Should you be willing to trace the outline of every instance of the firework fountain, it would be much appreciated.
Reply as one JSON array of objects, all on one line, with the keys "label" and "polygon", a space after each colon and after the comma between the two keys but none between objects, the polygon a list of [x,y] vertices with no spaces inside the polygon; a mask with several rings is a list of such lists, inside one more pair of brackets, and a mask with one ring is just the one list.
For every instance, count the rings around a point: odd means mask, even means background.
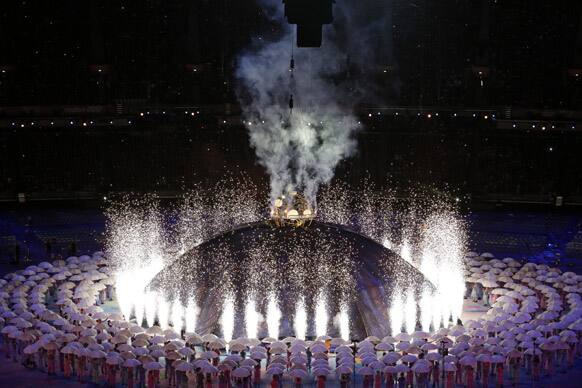
[{"label": "firework fountain", "polygon": [[268,307],[267,308],[266,319],[268,327],[268,333],[269,337],[274,338],[279,338],[279,325],[281,318],[281,312],[278,306],[278,302],[276,299],[275,295],[271,294],[269,297]]},{"label": "firework fountain", "polygon": [[[311,336],[333,335],[346,339],[372,334],[381,335],[436,329],[456,321],[462,309],[464,286],[461,262],[466,242],[464,222],[453,209],[443,204],[441,199],[432,198],[430,202],[441,204],[428,208],[422,203],[419,209],[397,211],[392,193],[369,187],[350,191],[342,184],[325,187],[318,203],[318,221],[302,226],[252,223],[265,218],[259,210],[253,214],[249,209],[260,209],[260,189],[245,179],[245,184],[235,180],[217,186],[224,193],[224,185],[232,184],[229,193],[234,198],[245,198],[245,211],[239,209],[240,203],[227,201],[221,205],[215,202],[224,198],[212,194],[212,189],[195,195],[200,199],[193,203],[190,195],[178,209],[161,210],[154,199],[129,206],[115,206],[109,213],[109,251],[117,266],[117,291],[120,308],[126,317],[148,326],[155,324],[189,332],[221,334],[227,341],[237,336],[258,337],[262,335],[277,338],[290,334],[302,339]],[[199,226],[178,229],[164,221],[163,212],[180,215],[169,217],[182,223],[183,214],[191,214],[193,205],[201,215],[188,223]],[[405,247],[410,256],[407,260],[399,259],[381,244],[388,239],[394,247]],[[371,278],[384,284],[380,299],[376,288],[370,288]],[[370,243],[373,250],[362,253],[353,247]],[[371,206],[375,211],[346,214],[351,209],[365,209]],[[185,230],[193,236],[175,236],[176,230]],[[191,231],[204,230],[205,237]],[[335,226],[338,220],[344,220],[345,225]],[[362,201],[368,202],[368,206],[357,205]],[[185,245],[191,249],[182,254]]]},{"label": "firework fountain", "polygon": [[153,312],[151,306],[145,302],[152,303],[151,295],[145,295],[145,288],[157,273],[164,268],[164,262],[166,257],[161,214],[154,201],[150,198],[131,202],[124,200],[109,209],[108,217],[109,221],[108,225],[110,244],[109,249],[118,259],[117,264],[116,282],[118,289],[118,301],[122,314],[128,319],[133,312],[137,321],[141,323],[146,313],[146,306],[148,306],[148,323],[153,322]]},{"label": "firework fountain", "polygon": [[295,332],[296,337],[300,339],[305,339],[307,330],[307,314],[305,308],[305,303],[303,299],[302,299],[297,302],[296,307],[294,322],[294,326]]},{"label": "firework fountain", "polygon": [[227,343],[231,341],[233,337],[234,321],[234,317],[235,311],[233,298],[229,294],[225,299],[223,303],[223,307],[222,312],[220,323],[221,324],[223,337]]}]

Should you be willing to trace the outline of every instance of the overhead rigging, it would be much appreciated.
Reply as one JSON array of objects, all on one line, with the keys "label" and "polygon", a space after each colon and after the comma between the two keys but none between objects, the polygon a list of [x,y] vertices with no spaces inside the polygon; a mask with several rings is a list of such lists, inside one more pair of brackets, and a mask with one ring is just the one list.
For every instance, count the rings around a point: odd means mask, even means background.
[{"label": "overhead rigging", "polygon": [[321,47],[322,43],[322,26],[333,22],[333,4],[336,0],[283,0],[285,7],[285,15],[289,23],[297,25],[297,47]]}]

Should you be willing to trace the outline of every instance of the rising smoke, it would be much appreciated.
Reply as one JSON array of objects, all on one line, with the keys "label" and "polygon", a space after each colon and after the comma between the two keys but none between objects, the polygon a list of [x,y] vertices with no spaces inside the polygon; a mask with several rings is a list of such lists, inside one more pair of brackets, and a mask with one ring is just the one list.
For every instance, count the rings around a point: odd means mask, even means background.
[{"label": "rising smoke", "polygon": [[[354,114],[354,107],[364,99],[373,100],[376,95],[371,77],[375,76],[380,68],[388,63],[390,44],[388,6],[375,0],[340,1],[334,6],[335,20],[334,25],[324,27],[324,43],[321,49],[294,49],[294,27],[287,24],[283,14],[283,3],[279,0],[259,0],[267,16],[280,28],[273,38],[262,36],[256,38],[250,49],[239,57],[237,70],[238,94],[249,135],[259,161],[266,169],[270,177],[272,199],[292,191],[301,191],[313,203],[320,185],[330,181],[339,162],[355,153],[357,146],[354,136],[360,126]],[[295,68],[291,72],[290,63],[292,54],[295,60]],[[291,95],[294,101],[294,110],[288,108]]]}]

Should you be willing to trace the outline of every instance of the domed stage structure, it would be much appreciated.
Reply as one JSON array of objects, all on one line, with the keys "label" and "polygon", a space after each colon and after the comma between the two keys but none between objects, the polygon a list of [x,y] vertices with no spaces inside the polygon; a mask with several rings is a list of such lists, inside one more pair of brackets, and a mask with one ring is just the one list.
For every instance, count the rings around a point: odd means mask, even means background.
[{"label": "domed stage structure", "polygon": [[[348,314],[351,337],[357,339],[371,335],[384,336],[391,332],[390,311],[395,296],[403,300],[408,294],[418,301],[423,291],[432,292],[433,286],[420,272],[394,252],[374,241],[343,226],[315,221],[304,227],[278,226],[269,221],[244,225],[210,239],[178,258],[157,275],[148,286],[148,292],[155,292],[173,305],[180,304],[186,308],[193,300],[200,309],[196,326],[196,333],[220,333],[221,316],[225,299],[230,297],[234,306],[233,321],[234,336],[245,336],[245,304],[252,300],[258,313],[265,316],[269,300],[275,299],[282,315],[279,324],[281,336],[296,335],[293,325],[298,300],[305,306],[307,335],[314,335],[318,317],[315,307],[320,300],[325,300],[325,310],[329,317],[326,333],[333,336],[339,332],[333,318],[343,309]],[[266,323],[258,328],[259,337],[266,337]],[[417,314],[418,308],[414,305],[407,314]]]}]

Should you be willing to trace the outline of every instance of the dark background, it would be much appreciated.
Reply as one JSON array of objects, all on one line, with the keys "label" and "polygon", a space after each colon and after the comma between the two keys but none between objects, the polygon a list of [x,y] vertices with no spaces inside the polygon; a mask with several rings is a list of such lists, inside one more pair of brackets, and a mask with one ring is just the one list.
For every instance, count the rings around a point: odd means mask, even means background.
[{"label": "dark background", "polygon": [[[266,179],[249,146],[234,94],[237,57],[250,43],[252,37],[270,38],[278,33],[279,27],[267,21],[260,7],[252,0],[42,1],[8,1],[1,3],[0,18],[0,200],[17,201],[19,192],[29,201],[43,199],[99,198],[118,191],[160,191],[172,196],[196,182],[211,182],[228,171],[245,171],[258,180]],[[580,156],[582,117],[582,3],[569,1],[508,1],[486,0],[410,1],[392,0],[383,39],[391,53],[373,75],[384,92],[381,99],[362,103],[357,112],[362,121],[358,154],[338,167],[338,175],[354,183],[368,175],[385,185],[436,184],[454,190],[469,201],[513,201],[552,204],[562,195],[566,204],[582,203]]]},{"label": "dark background", "polygon": [[[201,104],[234,102],[232,83],[237,56],[257,35],[267,39],[278,31],[278,27],[267,21],[260,7],[252,0],[155,0],[133,1],[107,0],[3,1],[0,13],[0,105],[69,104],[110,104],[120,100],[135,99],[168,104]],[[547,2],[538,1],[464,0],[429,1],[390,0],[382,42],[393,54],[379,65],[380,82],[386,82],[386,103],[405,105],[502,105],[542,108],[577,109],[581,104],[582,50],[582,3],[562,0]]]},{"label": "dark background", "polygon": [[[146,117],[136,117],[129,126],[61,127],[26,127],[0,131],[0,198],[16,200],[18,193],[25,193],[29,200],[48,198],[93,198],[121,191],[158,192],[173,195],[200,182],[211,184],[229,172],[244,172],[258,181],[267,179],[257,164],[244,127],[237,124],[219,124],[214,117]],[[336,176],[354,185],[369,176],[380,185],[405,188],[418,183],[453,190],[470,201],[511,201],[553,203],[556,196],[563,196],[566,204],[582,203],[582,169],[580,165],[580,151],[582,147],[582,131],[567,129],[500,129],[497,122],[480,118],[444,118],[445,112],[435,118],[407,116],[402,111],[398,117],[391,114],[361,118],[366,129],[358,134],[358,153],[338,167]]]}]

